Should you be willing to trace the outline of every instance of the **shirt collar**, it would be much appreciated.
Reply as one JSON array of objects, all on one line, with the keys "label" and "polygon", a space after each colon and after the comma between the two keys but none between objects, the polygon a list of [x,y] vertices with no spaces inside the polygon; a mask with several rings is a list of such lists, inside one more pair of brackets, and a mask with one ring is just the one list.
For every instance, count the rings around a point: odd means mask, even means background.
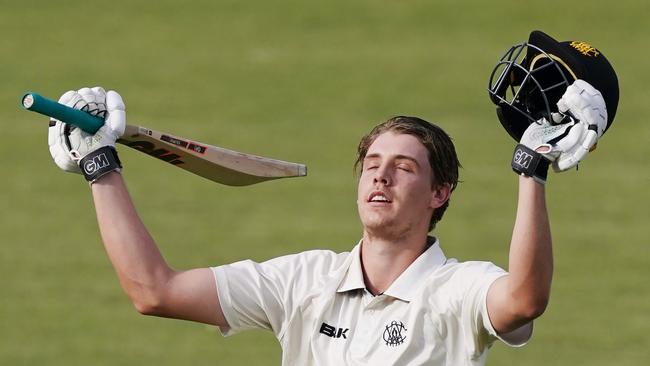
[{"label": "shirt collar", "polygon": [[440,247],[439,242],[436,237],[428,237],[429,247],[394,281],[384,293],[386,295],[397,298],[404,301],[410,302],[413,298],[421,286],[425,283],[425,279],[442,265],[446,262],[446,258]]},{"label": "shirt collar", "polygon": [[361,264],[360,252],[361,240],[355,247],[354,247],[350,253],[352,259],[342,281],[337,290],[337,292],[345,292],[358,289],[365,289],[365,284]]},{"label": "shirt collar", "polygon": [[[424,283],[424,279],[445,263],[447,259],[441,249],[437,238],[428,237],[429,246],[389,287],[383,294],[405,301],[410,302],[419,288]],[[361,265],[360,250],[361,241],[359,242],[350,253],[352,260],[337,291],[342,292],[359,289],[365,289],[365,284]]]}]

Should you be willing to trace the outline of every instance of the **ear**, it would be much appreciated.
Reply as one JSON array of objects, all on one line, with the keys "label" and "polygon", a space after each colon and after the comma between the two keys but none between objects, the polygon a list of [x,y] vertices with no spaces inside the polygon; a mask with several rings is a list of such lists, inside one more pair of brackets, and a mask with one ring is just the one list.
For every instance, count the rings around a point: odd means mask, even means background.
[{"label": "ear", "polygon": [[443,184],[443,185],[436,187],[432,190],[430,203],[430,207],[434,210],[442,205],[449,200],[451,193],[451,185],[447,183]]}]

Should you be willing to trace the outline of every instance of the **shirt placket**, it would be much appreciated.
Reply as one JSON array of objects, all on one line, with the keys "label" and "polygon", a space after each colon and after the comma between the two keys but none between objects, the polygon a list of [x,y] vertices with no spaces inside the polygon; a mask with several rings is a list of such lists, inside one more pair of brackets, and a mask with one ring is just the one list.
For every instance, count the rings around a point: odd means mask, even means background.
[{"label": "shirt placket", "polygon": [[365,289],[362,298],[362,308],[360,313],[356,331],[350,350],[355,359],[363,360],[369,355],[368,350],[373,347],[378,340],[377,330],[380,313],[379,308],[383,306],[385,295],[374,296]]}]

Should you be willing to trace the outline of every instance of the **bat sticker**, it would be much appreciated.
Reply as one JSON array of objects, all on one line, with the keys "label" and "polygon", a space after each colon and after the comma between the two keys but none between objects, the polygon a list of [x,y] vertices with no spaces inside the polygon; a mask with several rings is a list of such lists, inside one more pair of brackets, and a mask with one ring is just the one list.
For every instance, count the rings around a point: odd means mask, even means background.
[{"label": "bat sticker", "polygon": [[187,148],[187,149],[191,150],[197,153],[204,154],[206,154],[205,153],[207,149],[205,146],[202,146],[192,142],[192,144],[191,142]]},{"label": "bat sticker", "polygon": [[160,148],[156,149],[155,145],[149,142],[145,141],[132,141],[125,144],[128,146],[142,152],[167,162],[174,165],[180,165],[185,163],[181,160],[181,156],[172,153],[164,148]]},{"label": "bat sticker", "polygon": [[167,135],[162,135],[160,138],[160,140],[185,148],[187,148],[188,144],[189,143],[185,141],[177,138],[171,137]]}]

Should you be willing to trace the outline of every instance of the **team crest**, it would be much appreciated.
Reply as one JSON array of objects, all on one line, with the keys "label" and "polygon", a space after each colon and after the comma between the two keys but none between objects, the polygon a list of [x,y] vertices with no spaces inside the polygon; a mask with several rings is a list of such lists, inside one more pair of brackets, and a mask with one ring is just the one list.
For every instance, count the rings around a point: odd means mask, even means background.
[{"label": "team crest", "polygon": [[383,335],[383,340],[387,346],[397,346],[403,343],[406,338],[405,334],[407,330],[402,322],[393,321],[388,325],[386,326]]}]

